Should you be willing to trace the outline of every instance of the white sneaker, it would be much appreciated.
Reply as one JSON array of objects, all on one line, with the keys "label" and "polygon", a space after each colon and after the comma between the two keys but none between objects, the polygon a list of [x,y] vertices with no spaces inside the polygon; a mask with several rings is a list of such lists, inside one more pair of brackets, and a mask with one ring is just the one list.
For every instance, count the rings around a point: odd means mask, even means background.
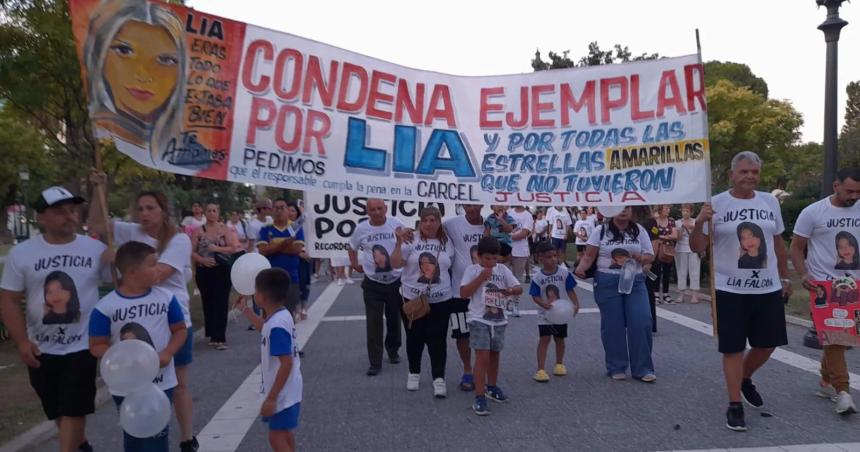
[{"label": "white sneaker", "polygon": [[434,397],[439,398],[446,398],[447,394],[446,384],[445,380],[441,378],[433,379],[433,389]]},{"label": "white sneaker", "polygon": [[344,280],[345,284],[354,284],[355,281],[350,278],[345,278]]},{"label": "white sneaker", "polygon": [[310,281],[311,281],[312,284],[317,282],[319,281],[319,277],[318,274],[314,273],[311,277]]},{"label": "white sneaker", "polygon": [[819,383],[819,387],[815,393],[815,395],[821,398],[827,399],[833,402],[836,402],[838,397],[833,387],[829,385],[823,386]]},{"label": "white sneaker", "polygon": [[[853,400],[850,394],[846,391],[842,391],[837,395],[836,408],[836,413],[841,415],[845,415],[857,413],[857,409],[854,404]],[[434,384],[435,387],[435,381]]]},{"label": "white sneaker", "polygon": [[[407,380],[406,389],[409,391],[417,391],[419,388],[420,374],[415,374],[409,373]],[[434,384],[435,387],[435,381]]]},{"label": "white sneaker", "polygon": [[336,282],[337,285],[339,286],[343,286],[345,284],[344,279],[340,278],[338,278]]}]

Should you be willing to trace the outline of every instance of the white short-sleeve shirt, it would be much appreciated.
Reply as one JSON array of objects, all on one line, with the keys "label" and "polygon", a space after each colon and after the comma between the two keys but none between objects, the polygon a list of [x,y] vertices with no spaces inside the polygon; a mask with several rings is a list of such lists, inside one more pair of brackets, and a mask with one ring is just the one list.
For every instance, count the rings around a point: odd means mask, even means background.
[{"label": "white short-sleeve shirt", "polygon": [[860,203],[850,207],[834,207],[829,197],[807,206],[800,214],[795,224],[793,234],[808,239],[806,264],[810,277],[815,280],[828,280],[846,276],[860,280],[860,249],[858,249],[858,237],[860,237]]}]

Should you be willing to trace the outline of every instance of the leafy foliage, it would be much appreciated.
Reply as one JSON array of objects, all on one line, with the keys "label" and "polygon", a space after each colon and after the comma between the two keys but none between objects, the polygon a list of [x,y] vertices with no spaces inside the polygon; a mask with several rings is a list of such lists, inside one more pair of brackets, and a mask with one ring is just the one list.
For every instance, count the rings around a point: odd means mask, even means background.
[{"label": "leafy foliage", "polygon": [[752,92],[760,95],[767,99],[768,97],[768,87],[766,82],[761,78],[756,76],[746,64],[731,62],[709,61],[704,63],[706,85],[713,85],[719,80],[726,80],[730,81],[737,86],[749,88]]},{"label": "leafy foliage", "polygon": [[612,50],[601,50],[597,42],[589,42],[587,54],[580,58],[578,62],[575,62],[569,57],[570,51],[566,50],[559,55],[558,53],[551,51],[547,54],[550,61],[544,61],[541,57],[540,51],[536,50],[535,57],[531,63],[532,67],[535,71],[553,69],[559,69],[621,63],[653,59],[660,58],[657,53],[650,54],[644,53],[634,56],[627,46],[622,47],[620,44],[615,44]]}]

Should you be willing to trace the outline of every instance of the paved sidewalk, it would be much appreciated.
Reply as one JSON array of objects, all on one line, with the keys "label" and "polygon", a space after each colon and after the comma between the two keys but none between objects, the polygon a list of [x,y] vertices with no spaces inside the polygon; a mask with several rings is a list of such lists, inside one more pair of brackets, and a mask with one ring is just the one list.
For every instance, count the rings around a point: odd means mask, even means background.
[{"label": "paved sidewalk", "polygon": [[[303,372],[305,387],[297,442],[299,450],[328,451],[357,450],[390,451],[419,450],[559,450],[620,451],[714,449],[799,445],[799,450],[841,450],[851,447],[823,448],[822,443],[860,443],[860,416],[842,418],[833,413],[833,404],[813,395],[819,377],[814,373],[774,359],[755,378],[771,418],[747,407],[748,433],[735,433],[724,428],[726,399],[720,361],[713,338],[693,328],[659,317],[659,333],[654,338],[654,359],[658,381],[652,385],[630,380],[615,383],[604,375],[599,313],[581,313],[572,324],[566,359],[569,375],[543,384],[533,382],[537,328],[533,314],[511,320],[502,357],[500,384],[512,400],[506,404],[491,404],[492,416],[476,417],[469,408],[474,395],[457,390],[461,367],[452,341],[448,341],[448,399],[433,399],[428,361],[425,355],[420,391],[405,391],[407,367],[404,349],[402,364],[386,364],[378,377],[364,376],[367,365],[361,288],[346,285],[304,346]],[[190,369],[196,410],[195,429],[199,432],[259,363],[258,333],[245,330],[246,322],[242,319],[229,324],[230,351],[218,352],[199,343],[195,348],[195,361]],[[121,434],[113,404],[105,404],[88,421],[88,436],[98,451],[121,451]],[[710,322],[709,304],[662,305],[660,314],[700,325]],[[788,362],[809,363],[818,359],[818,352],[801,346],[805,328],[789,325]],[[254,421],[236,451],[268,451],[265,425]],[[576,289],[585,308],[595,308],[590,290]],[[850,371],[860,370],[860,359],[854,351],[848,353]],[[179,432],[174,421],[171,426],[171,444],[176,449]],[[56,450],[55,441],[29,449],[33,451]],[[321,282],[313,287],[312,300],[327,286]],[[523,297],[522,308],[532,310],[532,302]],[[234,433],[225,425],[224,434]]]}]

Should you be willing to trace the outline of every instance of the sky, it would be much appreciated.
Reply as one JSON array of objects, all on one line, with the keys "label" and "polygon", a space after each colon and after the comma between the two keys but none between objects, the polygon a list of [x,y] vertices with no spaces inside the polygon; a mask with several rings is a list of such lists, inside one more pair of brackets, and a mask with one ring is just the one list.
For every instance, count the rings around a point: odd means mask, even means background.
[{"label": "sky", "polygon": [[[531,72],[530,62],[539,48],[545,60],[548,52],[569,50],[574,61],[586,54],[589,42],[596,40],[604,51],[617,43],[628,46],[633,53],[659,53],[662,57],[696,53],[695,28],[700,30],[703,59],[745,63],[768,84],[770,97],[790,101],[803,116],[802,141],[823,142],[825,57],[826,43],[818,25],[824,21],[827,9],[817,7],[815,0],[724,0],[714,1],[684,0],[548,1],[538,0],[502,1],[436,0],[427,2],[363,0],[359,1],[187,0],[187,6],[227,18],[294,34],[408,67],[460,75],[495,75]],[[839,15],[850,24],[843,29],[839,43],[838,98],[839,129],[843,123],[847,82],[860,80],[860,2],[842,4]]]}]

